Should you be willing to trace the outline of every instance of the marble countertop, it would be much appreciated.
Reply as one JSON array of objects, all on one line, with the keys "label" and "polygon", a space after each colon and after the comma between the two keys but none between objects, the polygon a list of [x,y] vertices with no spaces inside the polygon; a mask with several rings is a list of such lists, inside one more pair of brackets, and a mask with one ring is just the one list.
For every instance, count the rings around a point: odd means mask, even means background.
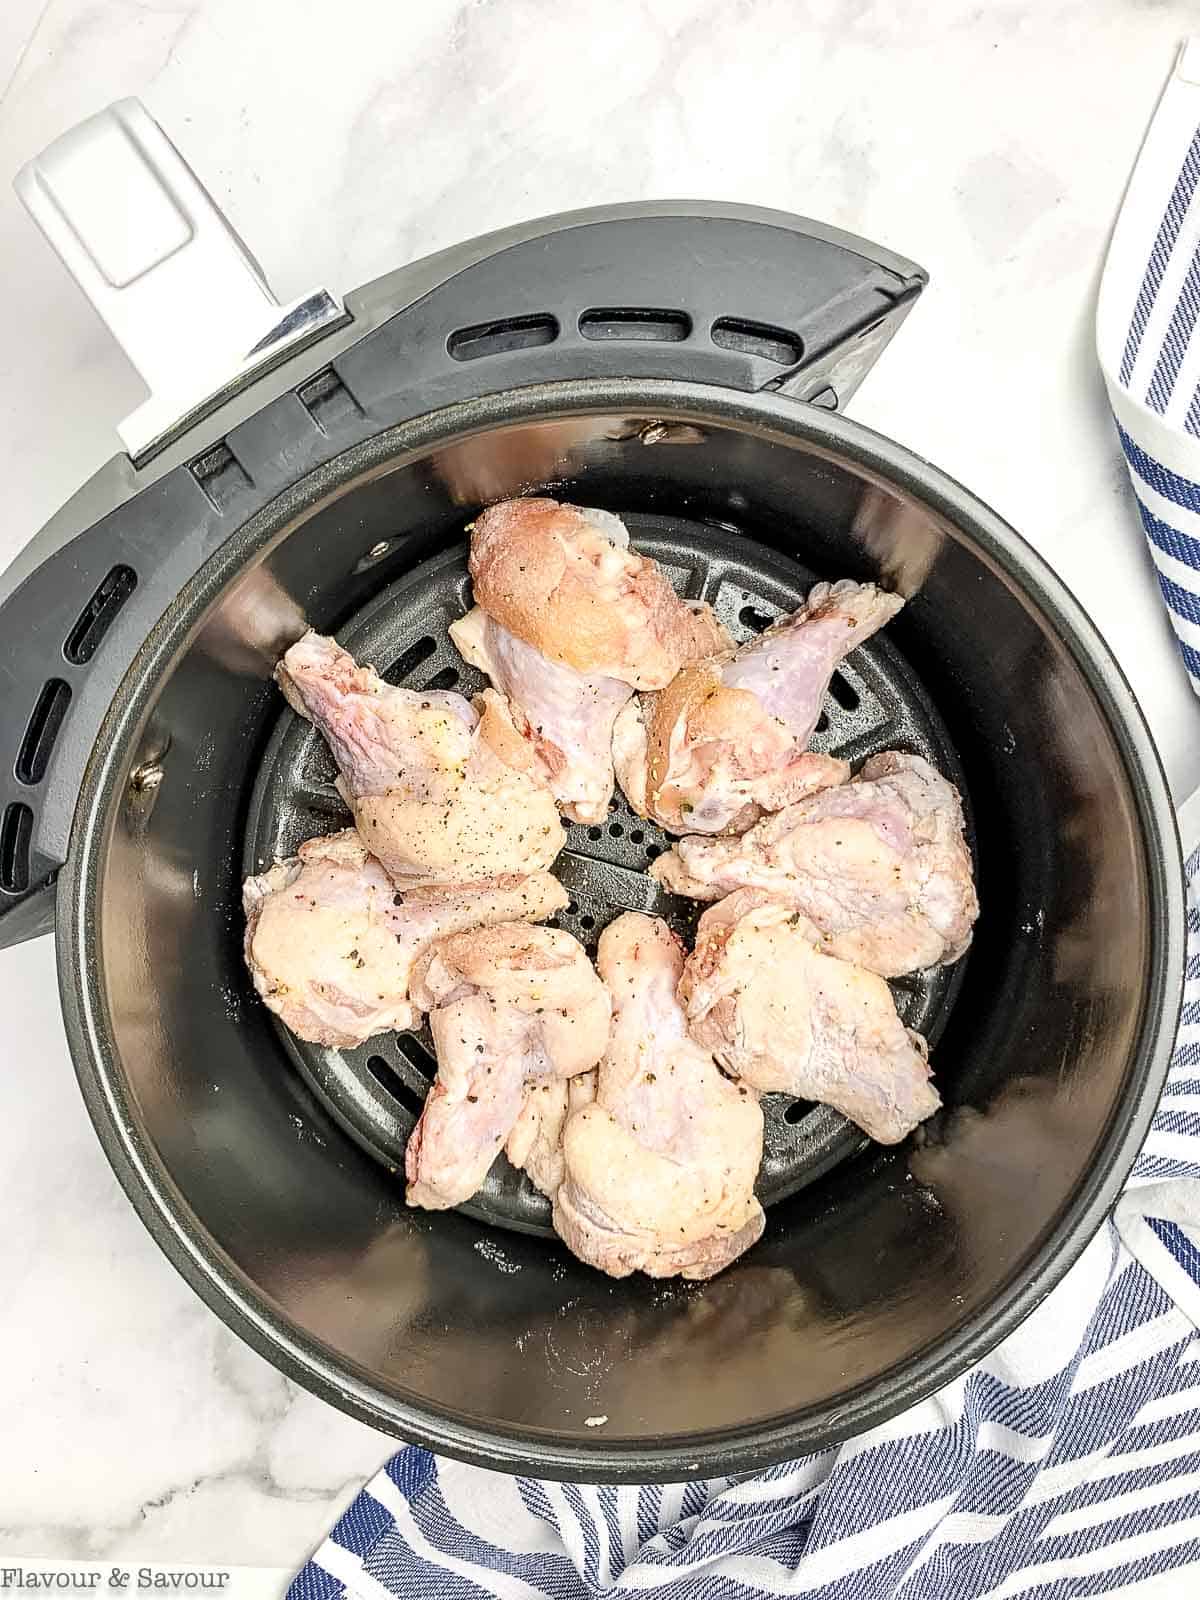
[{"label": "marble countertop", "polygon": [[[929,456],[998,507],[1061,571],[1112,643],[1148,713],[1179,797],[1200,784],[1200,718],[1159,605],[1092,354],[1093,297],[1109,228],[1143,130],[1195,8],[1182,0],[1010,0],[983,8],[935,0],[441,0],[408,7],[371,0],[4,0],[0,8],[0,310],[8,353],[0,373],[0,566],[116,447],[115,426],[142,398],[138,381],[9,191],[15,169],[66,127],[122,95],[140,95],[196,167],[286,300],[320,282],[341,292],[408,259],[525,216],[626,198],[705,195],[797,210],[870,236],[925,264],[933,284],[853,406],[855,415]],[[0,1152],[5,1211],[0,1260],[7,1310],[0,1324],[0,1555],[296,1567],[392,1445],[292,1386],[239,1343],[187,1289],[135,1219],[102,1157],[76,1091],[58,1012],[51,940],[0,955]]]}]

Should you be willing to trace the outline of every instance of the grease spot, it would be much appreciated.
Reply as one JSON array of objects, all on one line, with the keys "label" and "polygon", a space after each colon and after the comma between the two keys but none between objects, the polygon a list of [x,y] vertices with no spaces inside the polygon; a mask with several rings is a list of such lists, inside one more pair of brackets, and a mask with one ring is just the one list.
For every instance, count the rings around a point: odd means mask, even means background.
[{"label": "grease spot", "polygon": [[508,1275],[514,1274],[522,1270],[521,1265],[511,1260],[499,1246],[491,1241],[482,1239],[475,1242],[474,1250],[503,1274]]}]

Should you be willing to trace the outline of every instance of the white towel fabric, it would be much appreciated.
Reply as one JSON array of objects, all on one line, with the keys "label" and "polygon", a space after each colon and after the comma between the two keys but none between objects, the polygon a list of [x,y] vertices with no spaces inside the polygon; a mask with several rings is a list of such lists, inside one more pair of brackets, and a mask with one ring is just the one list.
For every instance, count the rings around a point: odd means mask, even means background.
[{"label": "white towel fabric", "polygon": [[1131,177],[1112,240],[1101,287],[1097,319],[1097,348],[1141,517],[1162,592],[1192,684],[1200,693],[1200,38],[1182,46]]},{"label": "white towel fabric", "polygon": [[[1200,854],[1186,863],[1191,893],[1186,991],[1176,1054],[1153,1129],[1115,1213],[1052,1295],[979,1367],[909,1413],[844,1445],[748,1478],[617,1488],[505,1478],[404,1448],[363,1491],[292,1585],[288,1600],[451,1596],[458,1600],[577,1600],[600,1595],[648,1600],[760,1600],[783,1595],[826,1600],[1055,1600],[1090,1595],[1158,1597],[1200,1594],[1200,1449]],[[1187,668],[1200,684],[1200,41],[1183,49],[1137,163],[1111,247],[1098,315],[1098,348],[1147,537]],[[1180,818],[1189,848],[1200,840],[1200,804]]]}]

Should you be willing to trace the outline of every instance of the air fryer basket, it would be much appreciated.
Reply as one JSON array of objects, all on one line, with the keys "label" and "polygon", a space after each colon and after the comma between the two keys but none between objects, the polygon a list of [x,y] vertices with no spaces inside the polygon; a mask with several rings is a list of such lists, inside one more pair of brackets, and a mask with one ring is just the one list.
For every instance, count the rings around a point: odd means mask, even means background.
[{"label": "air fryer basket", "polygon": [[[1181,912],[1168,801],[1151,745],[1122,680],[1079,608],[1001,520],[930,467],[852,424],[773,396],[743,396],[697,383],[583,379],[464,401],[369,439],[278,497],[214,554],[152,631],[112,702],[85,778],[57,911],[66,1008],[87,1103],[122,1182],[166,1250],[223,1317],[285,1369],[348,1410],[400,1435],[510,1469],[613,1479],[745,1469],[858,1431],[927,1393],[991,1346],[1057,1279],[1090,1236],[1128,1169],[1165,1069],[1180,964]],[[711,580],[730,615],[789,604],[812,577],[878,577],[912,596],[880,645],[850,659],[843,676],[860,706],[833,705],[826,737],[858,753],[894,742],[933,752],[971,797],[982,917],[968,962],[909,1000],[938,1033],[933,1061],[948,1110],[924,1138],[894,1151],[833,1144],[834,1162],[798,1158],[776,1187],[763,1242],[709,1286],[602,1278],[538,1232],[517,1193],[488,1193],[508,1224],[408,1211],[379,1138],[378,1077],[354,1063],[300,1059],[256,999],[241,964],[238,886],[245,862],[334,824],[321,756],[305,731],[284,718],[268,672],[279,646],[307,620],[420,681],[451,667],[429,608],[460,606],[464,525],[485,500],[536,489],[624,514],[689,593]],[[635,863],[629,838],[580,839],[574,829],[563,873],[577,875],[576,916],[599,925]],[[853,717],[873,698],[887,716],[858,730]]]}]

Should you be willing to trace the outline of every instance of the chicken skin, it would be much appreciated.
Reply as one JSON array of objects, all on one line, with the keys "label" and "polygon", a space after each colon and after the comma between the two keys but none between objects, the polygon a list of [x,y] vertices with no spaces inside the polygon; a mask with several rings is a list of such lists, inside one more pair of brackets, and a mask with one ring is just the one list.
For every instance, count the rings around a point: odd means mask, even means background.
[{"label": "chicken skin", "polygon": [[[438,1061],[438,1075],[405,1150],[408,1204],[437,1210],[460,1205],[476,1193],[540,1087],[594,1068],[605,1048],[611,1008],[608,996],[581,946],[565,931],[501,923],[443,939],[425,954],[413,982],[413,999],[428,1015]],[[522,1140],[532,1132],[527,1149],[515,1151],[544,1178],[556,1157],[557,1133],[552,1110],[546,1130],[522,1125]]]},{"label": "chicken skin", "polygon": [[735,652],[719,654],[685,667],[666,689],[627,704],[616,721],[613,742],[617,776],[634,809],[675,833],[723,834],[744,832],[765,813],[775,811],[850,777],[847,762],[807,751],[831,678],[839,662],[901,610],[904,600],[869,583],[817,584],[802,608]]},{"label": "chicken skin", "polygon": [[615,515],[538,498],[496,504],[480,514],[471,532],[470,565],[476,608],[449,628],[453,640],[466,660],[483,671],[511,704],[514,716],[565,815],[578,822],[595,823],[604,819],[614,786],[611,745],[614,720],[635,689],[664,688],[683,664],[726,647],[730,640],[707,606],[690,606],[677,596],[656,563],[629,550],[626,527]]},{"label": "chicken skin", "polygon": [[712,901],[741,888],[758,888],[803,914],[819,931],[825,952],[888,978],[961,958],[968,947],[978,908],[960,798],[955,788],[921,757],[892,751],[870,758],[852,782],[797,803],[757,823],[742,838],[685,838],[655,862],[650,873],[672,892]]},{"label": "chicken skin", "polygon": [[310,631],[286,652],[275,674],[290,704],[322,731],[339,767],[338,790],[353,813],[359,832],[397,885],[460,883],[507,873],[527,873],[550,865],[564,841],[552,795],[498,695],[485,695],[475,707],[457,693],[393,688],[331,640]]},{"label": "chicken skin", "polygon": [[709,1052],[689,1037],[676,989],[685,961],[678,942],[662,920],[626,912],[606,928],[599,943],[598,968],[613,1000],[614,1015],[606,1053],[597,1073],[595,1100],[570,1114],[563,1133],[564,1176],[554,1200],[554,1225],[573,1253],[615,1278],[639,1270],[656,1277],[708,1278],[719,1272],[760,1237],[765,1219],[753,1191],[762,1157],[763,1118],[754,1092],[723,1077]]},{"label": "chicken skin", "polygon": [[352,828],[330,837],[310,840],[300,846],[298,855],[246,880],[242,894],[246,918],[245,957],[257,990],[267,1007],[298,1037],[328,1047],[351,1047],[384,1031],[416,1027],[420,1011],[408,996],[412,969],[423,950],[440,937],[492,923],[541,920],[566,906],[568,895],[549,873],[502,876],[459,888],[431,887],[400,893]]},{"label": "chicken skin", "polygon": [[704,913],[699,922],[695,950],[686,963],[679,988],[693,1039],[712,1051],[721,1066],[761,1092],[780,1091],[833,1106],[879,1143],[896,1144],[939,1107],[940,1099],[929,1080],[925,1040],[900,1022],[889,987],[880,976],[821,952],[821,935],[806,918],[757,889],[739,890]]}]

